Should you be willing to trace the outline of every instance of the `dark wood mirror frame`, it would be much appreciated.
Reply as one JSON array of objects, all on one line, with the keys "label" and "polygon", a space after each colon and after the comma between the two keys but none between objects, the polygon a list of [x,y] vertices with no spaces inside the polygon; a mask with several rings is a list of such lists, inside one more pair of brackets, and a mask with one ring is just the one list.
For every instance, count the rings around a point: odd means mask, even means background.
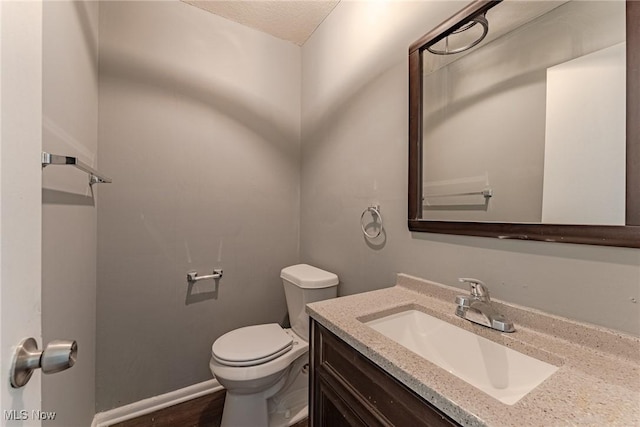
[{"label": "dark wood mirror frame", "polygon": [[412,44],[409,49],[409,166],[408,189],[408,226],[411,231],[499,238],[640,248],[640,1],[626,0],[626,59],[627,63],[626,140],[626,214],[625,226],[564,225],[486,222],[440,221],[422,220],[422,119],[423,115],[422,54],[426,47],[442,39],[480,13],[485,12],[502,1],[476,0]]}]

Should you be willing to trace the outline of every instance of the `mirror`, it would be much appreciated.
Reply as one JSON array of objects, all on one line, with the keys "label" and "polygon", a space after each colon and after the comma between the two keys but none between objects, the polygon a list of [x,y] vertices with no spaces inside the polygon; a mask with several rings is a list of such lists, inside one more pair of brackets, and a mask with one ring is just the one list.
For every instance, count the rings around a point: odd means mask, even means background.
[{"label": "mirror", "polygon": [[475,1],[414,43],[409,50],[410,119],[409,170],[409,227],[412,231],[632,247],[640,247],[640,63],[640,5],[633,1]]}]

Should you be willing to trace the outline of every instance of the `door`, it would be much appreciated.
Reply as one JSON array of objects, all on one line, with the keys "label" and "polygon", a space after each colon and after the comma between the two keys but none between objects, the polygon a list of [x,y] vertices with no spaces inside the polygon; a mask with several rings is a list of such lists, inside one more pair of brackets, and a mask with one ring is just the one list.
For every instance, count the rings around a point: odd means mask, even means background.
[{"label": "door", "polygon": [[18,2],[0,1],[0,361],[1,365],[0,382],[0,425],[40,426],[41,382],[39,372],[35,372],[28,384],[16,390],[10,386],[9,377],[12,356],[16,347],[24,338],[34,337],[41,348],[41,226],[42,220],[40,155],[42,150],[42,1]]}]

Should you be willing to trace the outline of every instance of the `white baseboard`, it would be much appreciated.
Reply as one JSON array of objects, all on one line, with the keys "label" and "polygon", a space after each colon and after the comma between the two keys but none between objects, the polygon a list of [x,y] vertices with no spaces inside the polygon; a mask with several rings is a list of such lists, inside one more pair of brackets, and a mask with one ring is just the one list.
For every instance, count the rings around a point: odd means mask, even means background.
[{"label": "white baseboard", "polygon": [[171,406],[193,399],[225,389],[216,379],[212,379],[161,395],[152,397],[104,412],[97,413],[94,417],[91,427],[107,427],[114,424],[138,417]]}]

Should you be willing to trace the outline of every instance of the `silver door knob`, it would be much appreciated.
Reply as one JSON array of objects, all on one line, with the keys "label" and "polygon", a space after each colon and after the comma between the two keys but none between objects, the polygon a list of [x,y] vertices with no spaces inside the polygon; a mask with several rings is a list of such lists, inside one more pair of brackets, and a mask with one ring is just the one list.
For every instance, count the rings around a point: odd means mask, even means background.
[{"label": "silver door knob", "polygon": [[11,367],[10,381],[13,388],[19,388],[27,384],[34,370],[41,368],[43,373],[47,374],[59,372],[69,368],[75,364],[77,357],[77,345],[76,341],[66,340],[57,340],[51,341],[43,352],[38,350],[37,343],[34,338],[27,338],[21,342],[14,354]]}]

